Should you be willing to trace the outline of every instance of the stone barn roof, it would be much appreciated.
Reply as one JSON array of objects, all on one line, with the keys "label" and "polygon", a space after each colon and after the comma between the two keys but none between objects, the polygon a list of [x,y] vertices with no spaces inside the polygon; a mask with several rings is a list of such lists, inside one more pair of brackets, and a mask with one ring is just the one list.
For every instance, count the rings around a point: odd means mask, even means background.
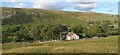
[{"label": "stone barn roof", "polygon": [[76,33],[70,32],[67,34],[67,36],[71,36],[75,34]]}]

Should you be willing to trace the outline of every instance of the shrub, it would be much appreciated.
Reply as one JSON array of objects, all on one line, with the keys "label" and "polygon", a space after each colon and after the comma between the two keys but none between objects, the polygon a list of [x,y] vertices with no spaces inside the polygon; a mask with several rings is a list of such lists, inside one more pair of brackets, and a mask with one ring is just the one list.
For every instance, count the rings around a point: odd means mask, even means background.
[{"label": "shrub", "polygon": [[16,42],[17,40],[17,36],[7,36],[7,37],[2,39],[3,42]]}]

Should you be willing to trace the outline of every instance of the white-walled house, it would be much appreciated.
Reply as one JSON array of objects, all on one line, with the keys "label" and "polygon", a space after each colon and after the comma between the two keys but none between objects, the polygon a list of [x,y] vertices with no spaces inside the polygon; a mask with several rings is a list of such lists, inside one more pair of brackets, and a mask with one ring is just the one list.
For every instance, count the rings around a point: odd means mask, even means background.
[{"label": "white-walled house", "polygon": [[74,40],[79,39],[79,36],[76,34],[72,32],[68,32],[66,36],[66,40]]}]

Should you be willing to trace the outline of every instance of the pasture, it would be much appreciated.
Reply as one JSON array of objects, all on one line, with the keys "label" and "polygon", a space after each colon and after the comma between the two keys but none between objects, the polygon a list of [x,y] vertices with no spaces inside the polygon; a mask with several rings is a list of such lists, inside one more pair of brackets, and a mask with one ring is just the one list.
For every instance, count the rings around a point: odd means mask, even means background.
[{"label": "pasture", "polygon": [[83,39],[71,41],[55,42],[37,43],[39,42],[31,43],[15,43],[3,44],[2,47],[3,48],[2,51],[4,53],[117,53],[118,49],[118,36],[111,36],[109,37],[103,38],[91,39],[87,39],[81,40]]}]

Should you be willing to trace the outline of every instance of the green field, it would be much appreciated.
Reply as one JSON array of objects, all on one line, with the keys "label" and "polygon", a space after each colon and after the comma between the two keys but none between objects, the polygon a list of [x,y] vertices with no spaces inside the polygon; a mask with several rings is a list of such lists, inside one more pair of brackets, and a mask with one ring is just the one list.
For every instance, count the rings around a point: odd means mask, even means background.
[{"label": "green field", "polygon": [[3,53],[117,53],[118,49],[118,36],[109,36],[111,37],[102,38],[92,39],[88,39],[80,40],[82,39],[78,40],[70,41],[58,42],[54,42],[40,43],[17,43],[5,44],[1,45],[3,46]]}]

